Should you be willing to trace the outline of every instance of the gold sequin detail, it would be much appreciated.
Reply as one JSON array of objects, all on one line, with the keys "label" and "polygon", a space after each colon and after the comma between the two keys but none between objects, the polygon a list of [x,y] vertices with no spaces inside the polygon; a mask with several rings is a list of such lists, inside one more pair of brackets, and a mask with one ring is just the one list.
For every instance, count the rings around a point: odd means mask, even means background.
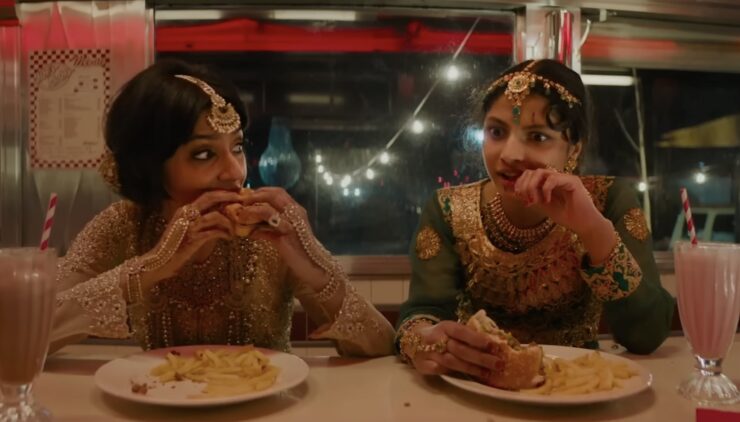
[{"label": "gold sequin detail", "polygon": [[437,256],[441,249],[441,240],[439,235],[435,230],[428,226],[426,226],[419,231],[416,238],[416,252],[419,259],[424,260],[428,260]]},{"label": "gold sequin detail", "polygon": [[623,298],[630,295],[639,285],[642,279],[642,271],[632,255],[617,234],[618,242],[612,250],[604,263],[600,266],[593,266],[588,262],[588,258],[584,256],[584,261],[582,270],[584,278],[597,298],[602,301],[609,301]]},{"label": "gold sequin detail", "polygon": [[413,358],[407,353],[412,339],[411,335],[415,327],[420,324],[433,325],[439,322],[439,318],[432,315],[424,314],[418,314],[406,319],[406,320],[400,325],[395,338],[394,343],[397,344],[399,355],[402,361],[406,363],[411,363]]},{"label": "gold sequin detail", "polygon": [[[157,213],[144,218],[140,209],[130,201],[120,201],[110,206],[91,221],[76,238],[60,265],[58,280],[60,290],[56,304],[63,307],[69,300],[79,304],[92,323],[88,333],[104,337],[127,337],[131,332],[145,349],[188,344],[253,344],[257,346],[288,351],[296,280],[292,279],[274,247],[267,242],[242,238],[219,242],[211,255],[203,263],[187,263],[176,276],[158,283],[146,300],[126,305],[119,285],[127,275],[121,270],[127,261],[152,249],[165,229],[166,223]],[[328,339],[336,341],[337,349],[359,355],[391,354],[394,331],[389,323],[350,286],[346,286],[345,298],[337,317],[330,323]],[[301,300],[312,318],[317,320],[325,317],[313,311],[320,308],[318,303],[304,296]]]},{"label": "gold sequin detail", "polygon": [[[539,242],[520,253],[513,254],[496,247],[487,236],[483,224],[480,195],[485,180],[473,184],[439,190],[437,197],[446,219],[451,225],[455,239],[455,249],[460,257],[467,278],[466,287],[458,298],[457,316],[464,320],[482,307],[505,329],[512,332],[522,342],[536,341],[545,344],[582,345],[596,338],[602,306],[581,275],[581,260],[586,252],[575,234],[561,226],[556,226]],[[597,208],[603,212],[608,192],[614,178],[595,176],[588,176],[581,178]]]},{"label": "gold sequin detail", "polygon": [[649,237],[650,233],[643,210],[639,208],[631,208],[624,216],[625,227],[630,235],[639,240],[644,242]]},{"label": "gold sequin detail", "polygon": [[594,203],[598,210],[603,213],[605,209],[608,192],[614,182],[614,177],[600,176],[581,176],[581,180],[584,186],[591,196]]},{"label": "gold sequin detail", "polygon": [[133,235],[138,227],[133,223],[138,217],[138,212],[123,202],[117,202],[93,218],[78,235],[65,256],[59,261],[57,277],[58,294],[56,300],[57,308],[70,301],[80,306],[90,321],[88,332],[93,335],[111,338],[125,338],[130,336],[130,330],[127,321],[127,307],[120,287],[120,282],[123,276],[117,264],[123,261],[123,255],[133,255]]},{"label": "gold sequin detail", "polygon": [[[350,340],[343,342],[339,342],[335,345],[340,354],[350,356],[387,355],[393,353],[393,339],[395,332],[388,321],[370,304],[360,295],[352,285],[348,283],[345,287],[345,297],[336,320],[328,330],[317,336],[310,336],[310,338],[317,338],[341,340]],[[358,347],[358,343],[373,338],[378,339],[379,348],[369,353]]]}]

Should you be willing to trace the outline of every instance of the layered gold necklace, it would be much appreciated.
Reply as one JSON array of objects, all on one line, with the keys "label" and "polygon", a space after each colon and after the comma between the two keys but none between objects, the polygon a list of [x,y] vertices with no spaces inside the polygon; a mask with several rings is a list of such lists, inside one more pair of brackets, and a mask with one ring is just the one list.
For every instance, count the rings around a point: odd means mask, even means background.
[{"label": "layered gold necklace", "polygon": [[485,229],[488,236],[492,243],[499,248],[508,252],[517,253],[523,252],[546,237],[556,224],[547,218],[535,226],[527,228],[521,228],[514,226],[506,215],[503,208],[501,195],[498,192],[494,197],[484,208],[484,216],[483,220]]}]

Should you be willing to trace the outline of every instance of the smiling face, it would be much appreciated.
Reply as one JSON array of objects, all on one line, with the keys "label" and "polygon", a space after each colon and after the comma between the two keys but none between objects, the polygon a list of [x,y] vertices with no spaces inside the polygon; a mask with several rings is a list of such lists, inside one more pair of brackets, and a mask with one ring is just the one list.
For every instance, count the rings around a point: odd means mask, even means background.
[{"label": "smiling face", "polygon": [[513,118],[513,104],[503,95],[494,101],[485,116],[483,124],[485,136],[483,147],[483,156],[488,174],[500,193],[511,195],[517,179],[525,170],[548,167],[563,170],[569,158],[573,155],[577,158],[581,151],[582,143],[571,144],[562,133],[549,127],[545,115],[550,109],[550,105],[545,97],[533,94],[525,98],[521,106],[521,115],[519,124],[515,124]]},{"label": "smiling face", "polygon": [[237,190],[243,185],[247,175],[246,161],[243,146],[243,135],[241,129],[228,134],[218,133],[211,128],[206,119],[207,112],[203,112],[199,117],[192,134],[187,142],[179,146],[173,155],[164,164],[164,176],[165,188],[174,206],[179,207],[190,203],[203,193],[212,190]]}]

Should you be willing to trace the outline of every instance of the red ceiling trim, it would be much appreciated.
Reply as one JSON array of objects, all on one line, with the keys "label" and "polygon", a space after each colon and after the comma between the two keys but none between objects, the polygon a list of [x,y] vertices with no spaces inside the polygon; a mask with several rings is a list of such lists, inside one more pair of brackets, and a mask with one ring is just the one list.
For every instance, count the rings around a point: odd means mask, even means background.
[{"label": "red ceiling trim", "polygon": [[679,49],[675,41],[667,40],[650,39],[618,38],[591,35],[582,48],[582,57],[595,58],[595,59],[612,58],[627,54],[632,58],[636,57],[653,58],[668,57],[677,53]]},{"label": "red ceiling trim", "polygon": [[[188,26],[163,26],[157,28],[155,40],[157,52],[242,51],[310,52],[437,52],[446,53],[453,52],[465,37],[465,32],[435,29],[418,22],[410,22],[404,30],[384,27],[372,28],[346,28],[316,29],[308,27],[262,22],[249,19],[236,19],[222,22]],[[511,54],[513,41],[511,33],[475,33],[469,39],[464,49],[466,53],[479,54]]]}]

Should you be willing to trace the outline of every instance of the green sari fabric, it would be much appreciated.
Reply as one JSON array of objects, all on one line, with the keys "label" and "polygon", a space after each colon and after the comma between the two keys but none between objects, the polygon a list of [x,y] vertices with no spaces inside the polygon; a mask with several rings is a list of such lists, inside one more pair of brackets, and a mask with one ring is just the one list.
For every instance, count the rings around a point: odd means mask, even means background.
[{"label": "green sari fabric", "polygon": [[[649,354],[662,343],[669,333],[675,301],[662,286],[652,252],[652,242],[634,190],[629,183],[608,176],[581,177],[597,207],[613,224],[620,238],[621,256],[609,255],[620,263],[592,268],[577,236],[559,225],[538,244],[519,254],[512,254],[497,248],[486,237],[481,210],[481,190],[485,181],[458,187],[440,189],[424,208],[411,246],[410,257],[412,268],[409,298],[401,307],[399,325],[412,318],[424,317],[435,320],[464,320],[477,309],[484,308],[502,328],[509,330],[522,341],[585,347],[594,347],[599,323],[603,317],[616,341],[634,353]],[[602,283],[612,283],[621,294],[610,297],[593,281],[594,277]],[[626,292],[626,276],[632,287]]]}]

